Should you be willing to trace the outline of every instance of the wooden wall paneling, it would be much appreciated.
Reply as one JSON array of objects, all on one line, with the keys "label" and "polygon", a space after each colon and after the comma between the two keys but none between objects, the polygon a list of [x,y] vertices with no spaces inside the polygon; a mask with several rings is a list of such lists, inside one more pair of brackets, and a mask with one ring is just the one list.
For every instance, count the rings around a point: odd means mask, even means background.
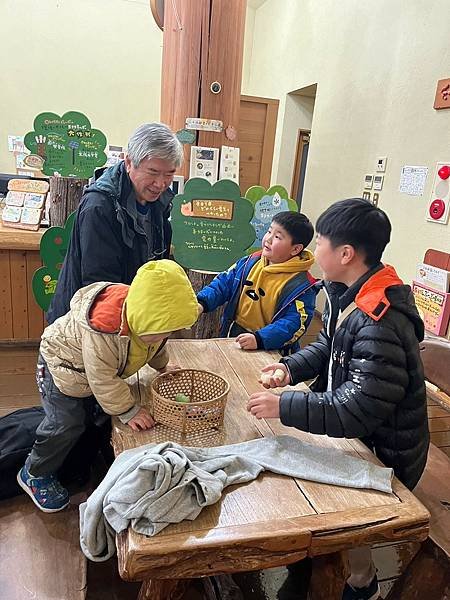
[{"label": "wooden wall paneling", "polygon": [[[185,117],[197,117],[199,108],[201,51],[203,45],[207,43],[208,31],[206,25],[209,21],[210,5],[208,0],[183,0],[183,2],[165,2],[164,9],[164,28],[162,62],[161,105],[161,121],[168,124],[175,132],[185,127]],[[184,152],[185,162],[178,172],[186,177],[189,173],[190,145],[184,145]]]},{"label": "wooden wall paneling", "polygon": [[[231,2],[224,2],[220,0],[211,0],[211,12],[209,24],[209,46],[202,47],[201,97],[200,110],[200,116],[204,118],[218,119],[223,121],[224,131],[219,133],[203,131],[199,132],[199,145],[219,147],[223,145],[238,146],[239,134],[240,95],[241,88],[246,4],[246,0],[235,0]],[[231,124],[237,131],[237,140],[228,140],[225,135],[225,128]],[[214,81],[220,82],[222,88],[219,94],[212,93],[210,87]]]},{"label": "wooden wall paneling", "polygon": [[26,253],[26,268],[27,290],[28,322],[28,330],[29,338],[34,339],[38,339],[40,338],[44,328],[44,315],[42,310],[35,301],[32,289],[32,279],[35,271],[42,266],[42,263],[39,252],[30,251]]},{"label": "wooden wall paneling", "polygon": [[13,337],[12,316],[11,276],[10,269],[10,250],[0,250],[0,339],[10,339]]},{"label": "wooden wall paneling", "polygon": [[19,250],[10,250],[10,257],[11,281],[11,296],[13,301],[12,305],[13,321],[13,339],[28,339],[27,288],[26,252]]}]

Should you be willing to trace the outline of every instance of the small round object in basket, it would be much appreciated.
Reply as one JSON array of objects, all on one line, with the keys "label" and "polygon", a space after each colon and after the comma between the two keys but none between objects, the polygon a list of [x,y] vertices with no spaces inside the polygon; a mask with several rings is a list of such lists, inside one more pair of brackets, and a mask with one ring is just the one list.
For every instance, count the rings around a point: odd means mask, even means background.
[{"label": "small round object in basket", "polygon": [[224,378],[212,372],[195,369],[182,369],[158,375],[153,381],[151,387],[153,402],[153,416],[156,422],[164,424],[183,433],[195,433],[222,428],[226,402],[229,391],[229,384]]}]

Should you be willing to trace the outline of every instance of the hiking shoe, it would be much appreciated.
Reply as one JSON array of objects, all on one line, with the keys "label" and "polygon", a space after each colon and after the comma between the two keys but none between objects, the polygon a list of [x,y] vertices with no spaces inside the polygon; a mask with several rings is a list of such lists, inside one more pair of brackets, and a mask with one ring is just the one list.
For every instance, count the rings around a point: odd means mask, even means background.
[{"label": "hiking shoe", "polygon": [[368,586],[361,588],[354,588],[346,582],[343,593],[342,600],[377,600],[380,596],[380,590],[377,578],[376,574]]},{"label": "hiking shoe", "polygon": [[56,512],[65,508],[69,503],[69,493],[59,482],[54,475],[39,477],[35,477],[30,474],[24,465],[17,475],[17,481],[21,488],[27,493],[38,508],[44,512]]}]

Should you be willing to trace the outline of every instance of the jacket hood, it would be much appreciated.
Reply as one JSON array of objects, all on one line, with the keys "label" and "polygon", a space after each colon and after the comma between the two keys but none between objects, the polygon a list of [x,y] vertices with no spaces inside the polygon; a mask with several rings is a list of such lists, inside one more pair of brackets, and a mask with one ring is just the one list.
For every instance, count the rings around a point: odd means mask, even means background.
[{"label": "jacket hood", "polygon": [[298,273],[308,271],[314,263],[314,255],[310,250],[306,249],[301,252],[300,256],[296,256],[282,263],[272,264],[267,264],[267,259],[263,258],[265,266],[264,267],[264,271],[272,273]]},{"label": "jacket hood", "polygon": [[124,161],[122,161],[106,169],[99,179],[85,189],[87,192],[96,191],[118,199],[123,191],[124,186],[128,186],[130,192],[132,188],[132,184],[126,172]]},{"label": "jacket hood", "polygon": [[110,285],[101,291],[96,297],[89,310],[88,320],[90,324],[95,330],[106,333],[119,333],[123,327],[122,319],[123,305],[129,290],[129,286],[124,284],[117,283]]},{"label": "jacket hood", "polygon": [[413,324],[415,329],[417,339],[420,341],[424,338],[424,324],[418,313],[411,290],[410,286],[404,284],[397,274],[394,268],[389,265],[385,265],[366,281],[362,286],[355,299],[355,303],[359,309],[378,322],[391,306],[405,314]]},{"label": "jacket hood", "polygon": [[138,269],[137,273],[131,284],[125,303],[126,318],[130,331],[136,336],[166,333],[193,326],[198,317],[198,305],[195,293],[187,276],[181,266],[170,260],[150,261]]}]

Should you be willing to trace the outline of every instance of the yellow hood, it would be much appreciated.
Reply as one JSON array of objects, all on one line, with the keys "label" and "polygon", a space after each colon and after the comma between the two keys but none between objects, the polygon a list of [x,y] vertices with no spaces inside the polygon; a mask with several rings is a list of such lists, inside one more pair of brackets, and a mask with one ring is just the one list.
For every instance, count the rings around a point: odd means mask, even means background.
[{"label": "yellow hood", "polygon": [[306,271],[310,269],[314,263],[314,255],[310,250],[304,249],[299,256],[296,256],[282,263],[268,265],[266,258],[265,260],[264,271],[272,273],[296,273]]},{"label": "yellow hood", "polygon": [[153,334],[167,333],[192,326],[196,322],[198,315],[198,306],[196,296],[185,272],[178,264],[170,260],[150,261],[140,267],[130,286],[125,302],[126,318],[130,331],[137,336]]}]

